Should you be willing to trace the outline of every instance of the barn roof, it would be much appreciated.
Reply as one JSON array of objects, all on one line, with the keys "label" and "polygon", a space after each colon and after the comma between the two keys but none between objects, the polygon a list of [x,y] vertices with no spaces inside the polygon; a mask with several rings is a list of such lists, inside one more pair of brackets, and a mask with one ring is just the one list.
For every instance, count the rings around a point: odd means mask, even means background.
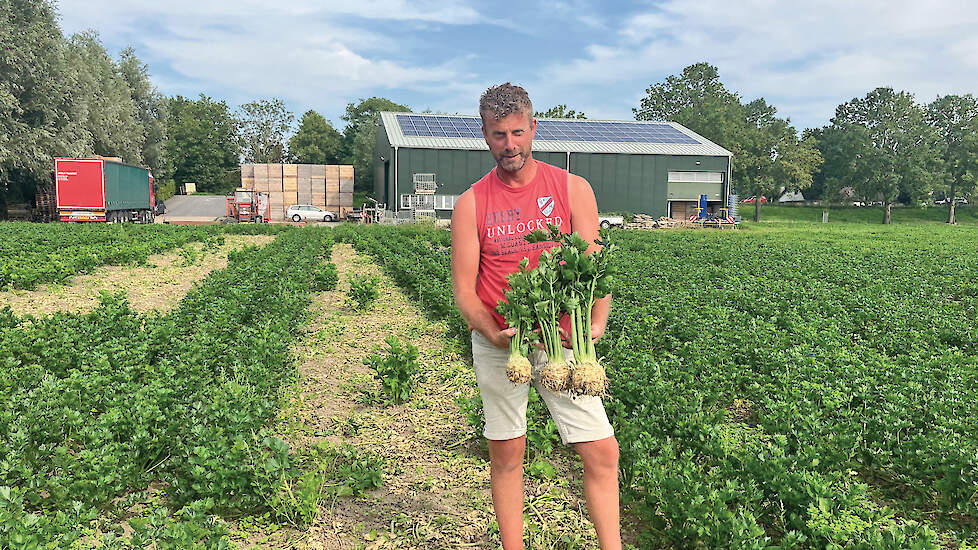
[{"label": "barn roof", "polygon": [[[538,125],[532,148],[537,151],[596,153],[720,156],[732,157],[731,152],[677,123],[665,122],[538,118]],[[481,133],[481,120],[479,116],[418,113],[381,112],[381,120],[391,146],[424,149],[489,150]]]}]

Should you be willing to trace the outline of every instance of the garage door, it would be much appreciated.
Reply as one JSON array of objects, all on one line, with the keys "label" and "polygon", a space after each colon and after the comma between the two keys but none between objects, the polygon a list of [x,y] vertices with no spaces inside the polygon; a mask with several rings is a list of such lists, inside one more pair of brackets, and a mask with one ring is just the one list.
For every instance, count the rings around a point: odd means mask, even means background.
[{"label": "garage door", "polygon": [[701,194],[707,194],[710,201],[723,201],[723,184],[724,172],[669,171],[668,176],[667,199],[671,201],[678,200],[698,200]]}]

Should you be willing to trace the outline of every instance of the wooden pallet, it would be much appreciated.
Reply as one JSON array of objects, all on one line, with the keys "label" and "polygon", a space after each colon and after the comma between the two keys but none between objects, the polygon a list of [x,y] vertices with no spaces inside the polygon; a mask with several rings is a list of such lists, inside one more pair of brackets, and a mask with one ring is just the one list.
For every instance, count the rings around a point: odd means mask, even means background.
[{"label": "wooden pallet", "polygon": [[662,229],[705,228],[736,229],[737,225],[727,222],[707,221],[699,220],[691,221],[687,219],[681,219],[665,217],[661,217],[657,220],[653,220],[651,216],[639,214],[634,216],[633,221],[625,225],[625,229],[639,229],[643,230]]},{"label": "wooden pallet", "polygon": [[56,199],[54,190],[49,187],[39,187],[35,194],[35,205],[31,217],[32,221],[39,222],[49,222],[57,220],[58,216],[56,205]]}]

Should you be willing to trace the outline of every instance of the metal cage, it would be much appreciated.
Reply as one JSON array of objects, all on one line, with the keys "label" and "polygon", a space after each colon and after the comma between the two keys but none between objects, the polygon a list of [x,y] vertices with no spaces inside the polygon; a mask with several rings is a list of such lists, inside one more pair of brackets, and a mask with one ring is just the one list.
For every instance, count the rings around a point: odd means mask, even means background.
[{"label": "metal cage", "polygon": [[413,176],[413,182],[416,194],[433,194],[437,188],[436,177],[435,173],[415,173]]}]

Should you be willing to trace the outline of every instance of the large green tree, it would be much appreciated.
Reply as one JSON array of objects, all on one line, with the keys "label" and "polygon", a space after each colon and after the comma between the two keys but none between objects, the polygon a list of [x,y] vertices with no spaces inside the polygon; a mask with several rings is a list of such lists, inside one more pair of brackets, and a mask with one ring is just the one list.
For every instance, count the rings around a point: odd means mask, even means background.
[{"label": "large green tree", "polygon": [[534,116],[541,118],[558,118],[581,119],[585,119],[587,118],[584,112],[579,112],[569,108],[564,104],[559,104],[545,111],[541,111],[535,112]]},{"label": "large green tree", "polygon": [[950,204],[947,223],[952,224],[956,223],[955,208],[955,198],[974,193],[978,184],[978,101],[970,94],[962,96],[956,95],[940,96],[927,107],[927,119],[938,135],[937,148],[942,161],[942,177],[940,182],[945,195]]},{"label": "large green tree", "polygon": [[777,118],[775,108],[761,98],[744,105],[744,131],[737,148],[738,159],[735,165],[735,173],[744,188],[750,190],[756,198],[754,205],[754,222],[760,221],[761,197],[776,197],[785,191],[796,191],[809,187],[812,183],[812,174],[822,162],[822,158],[815,144],[815,140],[810,137],[800,141],[794,127],[785,119]]},{"label": "large green tree", "polygon": [[313,110],[309,110],[303,115],[298,130],[290,139],[288,145],[289,155],[291,159],[298,163],[319,164],[339,164],[342,151],[342,136],[327,119]]},{"label": "large green tree", "polygon": [[637,120],[665,120],[679,123],[731,151],[734,187],[741,192],[753,192],[757,199],[755,206],[755,220],[759,220],[760,197],[777,195],[783,190],[801,190],[811,185],[813,172],[822,161],[812,139],[799,140],[795,130],[788,121],[777,117],[775,108],[762,99],[743,105],[739,95],[727,89],[720,80],[717,68],[707,63],[698,63],[686,67],[680,76],[670,75],[662,82],[651,85],[646,91],[646,95],[633,111]]},{"label": "large green tree", "polygon": [[285,154],[285,139],[291,128],[295,116],[287,109],[283,100],[276,98],[272,99],[263,99],[247,103],[241,106],[237,114],[240,126],[240,135],[243,155],[246,163],[281,163]]},{"label": "large green tree", "polygon": [[347,105],[346,111],[342,118],[347,124],[344,130],[344,150],[346,162],[353,164],[355,169],[355,186],[358,191],[365,191],[372,190],[374,182],[375,150],[380,115],[381,111],[408,112],[410,108],[385,98],[373,97],[366,99],[362,99],[358,104],[351,103]]},{"label": "large green tree", "polygon": [[678,123],[735,153],[744,132],[743,108],[738,95],[726,89],[720,80],[717,68],[707,63],[702,62],[685,67],[680,76],[669,75],[664,82],[653,84],[647,88],[645,97],[641,99],[639,108],[632,108],[636,120],[666,120]]},{"label": "large green tree", "polygon": [[64,38],[57,24],[55,8],[51,2],[40,0],[0,0],[0,214],[8,201],[30,200],[36,185],[52,181],[53,156],[74,156],[86,153],[86,136],[78,115],[76,82],[77,74],[68,63]]},{"label": "large green tree", "polygon": [[122,157],[127,163],[148,164],[157,172],[163,166],[163,119],[162,99],[149,82],[147,68],[135,55],[131,48],[123,51],[118,63],[110,57],[94,31],[79,33],[66,40],[57,25],[55,7],[46,0],[0,0],[0,160],[0,204],[8,199],[29,202],[36,187],[52,181],[53,158],[57,156],[84,156],[94,154]]},{"label": "large green tree", "polygon": [[871,139],[867,130],[862,125],[842,124],[807,130],[803,135],[807,138],[813,139],[824,161],[814,173],[812,186],[807,190],[802,191],[808,200],[820,200],[823,204],[823,221],[828,221],[829,204],[851,204],[855,198],[865,202],[870,198],[858,194],[853,182],[869,180],[870,163],[864,162],[858,157],[847,153],[853,150],[872,151]]},{"label": "large green tree", "polygon": [[926,197],[941,175],[941,159],[936,145],[937,133],[927,123],[923,109],[915,103],[911,94],[882,86],[870,92],[864,98],[855,98],[838,106],[831,124],[842,131],[854,131],[864,135],[851,140],[852,147],[839,151],[843,158],[829,161],[853,167],[852,185],[856,193],[873,201],[881,200],[884,206],[883,223],[890,224],[892,205],[902,193],[917,201]]},{"label": "large green tree", "polygon": [[170,178],[170,169],[166,162],[165,148],[166,128],[166,100],[150,81],[148,66],[137,57],[133,48],[129,47],[121,52],[118,64],[119,73],[128,85],[142,129],[141,151],[143,163],[151,169],[155,179],[162,181]]},{"label": "large green tree", "polygon": [[[827,187],[827,183],[824,176],[824,169],[825,165],[824,161],[813,174],[813,184],[806,188],[801,190],[803,197],[809,201],[823,200]],[[803,140],[811,138],[824,158],[822,139],[825,128],[807,128],[802,131],[801,136]]]},{"label": "large green tree", "polygon": [[178,96],[167,99],[167,111],[166,150],[172,166],[173,179],[178,183],[195,182],[201,191],[226,192],[224,180],[227,173],[238,168],[241,149],[239,144],[237,122],[225,101],[217,102],[203,94],[196,100]]},{"label": "large green tree", "polygon": [[90,149],[94,154],[120,157],[126,162],[139,165],[144,163],[142,151],[144,139],[144,128],[129,85],[119,71],[117,66],[108,54],[93,30],[73,35],[69,40],[67,52],[70,64],[77,70],[76,83],[79,91],[80,113],[84,126],[90,137]]}]

